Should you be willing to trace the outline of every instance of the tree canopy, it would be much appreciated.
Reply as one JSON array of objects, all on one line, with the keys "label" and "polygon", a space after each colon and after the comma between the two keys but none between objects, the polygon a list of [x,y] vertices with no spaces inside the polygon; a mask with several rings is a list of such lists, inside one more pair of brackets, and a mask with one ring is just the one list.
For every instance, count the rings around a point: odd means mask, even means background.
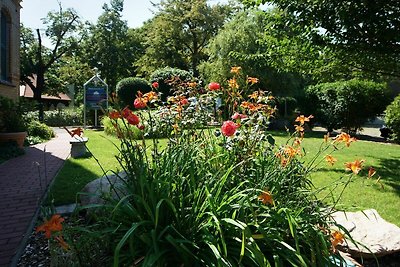
[{"label": "tree canopy", "polygon": [[158,11],[146,27],[147,31],[145,42],[146,49],[144,54],[137,64],[139,72],[148,74],[161,67],[169,66],[192,71],[196,77],[198,73],[197,68],[200,62],[207,59],[205,49],[211,38],[215,36],[219,30],[231,15],[234,9],[231,5],[208,5],[206,0],[196,0],[192,1],[178,0],[164,0],[157,5]]},{"label": "tree canopy", "polygon": [[309,38],[315,44],[323,46],[328,46],[336,52],[339,59],[353,68],[372,73],[383,75],[395,76],[400,77],[400,65],[398,64],[400,57],[400,2],[396,0],[374,1],[354,0],[356,1],[338,0],[318,0],[314,1],[292,0],[242,0],[245,4],[255,5],[269,3],[275,5],[285,12],[294,15],[286,17],[287,22],[295,23],[304,27],[311,27],[318,30]]}]

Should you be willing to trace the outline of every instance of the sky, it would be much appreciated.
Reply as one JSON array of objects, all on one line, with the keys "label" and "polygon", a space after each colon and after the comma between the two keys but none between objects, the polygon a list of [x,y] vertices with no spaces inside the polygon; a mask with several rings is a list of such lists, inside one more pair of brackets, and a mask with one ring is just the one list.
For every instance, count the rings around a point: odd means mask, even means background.
[{"label": "sky", "polygon": [[[21,13],[21,22],[27,27],[34,29],[44,29],[41,19],[45,17],[49,11],[59,11],[58,0],[22,0],[21,5],[22,6]],[[143,22],[151,18],[153,15],[152,11],[156,11],[156,8],[150,3],[159,3],[161,0],[125,0],[124,2],[123,19],[127,21],[129,27],[136,28],[142,26]],[[103,12],[102,7],[104,3],[109,3],[109,0],[60,0],[63,9],[70,8],[75,9],[83,21],[87,20],[94,23],[96,22],[99,16]],[[212,4],[220,2],[227,2],[227,0],[212,0],[208,2]]]}]

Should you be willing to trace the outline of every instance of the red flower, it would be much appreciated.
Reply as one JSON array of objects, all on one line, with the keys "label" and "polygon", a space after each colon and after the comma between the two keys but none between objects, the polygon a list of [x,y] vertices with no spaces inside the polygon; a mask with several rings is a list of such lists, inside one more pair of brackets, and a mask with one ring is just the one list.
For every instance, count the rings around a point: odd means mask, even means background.
[{"label": "red flower", "polygon": [[145,128],[146,127],[142,124],[138,124],[136,127],[140,130],[144,130]]},{"label": "red flower", "polygon": [[208,86],[209,90],[214,91],[219,90],[220,88],[220,84],[215,82],[210,82]]},{"label": "red flower", "polygon": [[138,125],[140,121],[139,117],[133,113],[132,113],[127,117],[126,118],[129,124],[136,125]]},{"label": "red flower", "polygon": [[230,118],[234,119],[232,120],[241,119],[247,118],[247,115],[241,114],[237,112]]},{"label": "red flower", "polygon": [[121,114],[117,111],[113,110],[115,111],[111,111],[109,114],[109,118],[112,119],[116,119],[121,118]]},{"label": "red flower", "polygon": [[226,136],[231,136],[235,133],[237,128],[238,128],[237,124],[232,121],[225,121],[222,126],[221,129],[222,134]]},{"label": "red flower", "polygon": [[127,107],[125,107],[122,111],[121,113],[122,115],[125,119],[131,115],[132,114],[134,113]]},{"label": "red flower", "polygon": [[159,87],[159,83],[155,81],[155,82],[152,83],[152,87],[156,89],[160,88]]},{"label": "red flower", "polygon": [[134,101],[134,107],[137,109],[145,108],[147,105],[146,101],[142,98],[136,98]]},{"label": "red flower", "polygon": [[180,104],[184,106],[189,104],[189,103],[188,99],[184,98],[180,100]]}]

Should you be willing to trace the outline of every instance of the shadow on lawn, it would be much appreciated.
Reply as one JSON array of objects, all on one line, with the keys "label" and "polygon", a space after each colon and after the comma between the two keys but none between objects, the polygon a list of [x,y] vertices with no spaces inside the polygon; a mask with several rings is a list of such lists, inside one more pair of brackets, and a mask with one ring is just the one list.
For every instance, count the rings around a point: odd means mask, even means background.
[{"label": "shadow on lawn", "polygon": [[381,181],[385,182],[385,186],[389,186],[393,188],[397,195],[400,195],[400,159],[399,157],[395,158],[385,158],[375,157],[378,161],[378,165],[382,166],[381,168],[377,169],[377,173],[374,176],[381,177]]},{"label": "shadow on lawn", "polygon": [[73,160],[70,159],[66,161],[63,167],[60,172],[59,172],[53,185],[49,192],[46,202],[46,204],[51,204],[52,201],[56,206],[61,205],[74,203],[78,200],[77,193],[82,191],[83,187],[88,183],[100,177],[95,172],[87,168],[83,167],[80,163],[81,160],[86,160],[92,156],[86,155],[85,157]]}]

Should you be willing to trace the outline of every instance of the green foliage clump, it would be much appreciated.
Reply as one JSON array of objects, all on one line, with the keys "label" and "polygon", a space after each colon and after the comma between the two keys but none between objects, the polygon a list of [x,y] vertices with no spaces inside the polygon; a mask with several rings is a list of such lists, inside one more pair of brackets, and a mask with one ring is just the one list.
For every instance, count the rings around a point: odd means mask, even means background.
[{"label": "green foliage clump", "polygon": [[388,105],[385,111],[385,123],[392,131],[392,139],[396,141],[396,142],[400,142],[400,96],[399,94],[390,105]]},{"label": "green foliage clump", "polygon": [[9,159],[23,155],[25,152],[26,151],[22,148],[18,147],[18,145],[14,142],[8,142],[4,143],[0,143],[0,164],[4,162]]},{"label": "green foliage clump", "polygon": [[116,127],[113,125],[114,121],[112,120],[107,116],[106,116],[102,118],[101,122],[104,128],[104,133],[111,136],[118,137],[117,128],[120,129],[123,136],[130,136],[130,138],[135,139],[142,139],[143,135],[143,133],[137,127],[133,125],[129,125],[125,120],[120,119],[114,123],[116,123],[119,125]]},{"label": "green foliage clump", "polygon": [[116,92],[118,97],[120,101],[123,106],[128,106],[133,109],[133,103],[138,91],[143,92],[141,93],[146,93],[151,91],[151,87],[148,81],[142,78],[134,77],[129,77],[123,79],[119,81],[116,87]]},{"label": "green foliage clump", "polygon": [[342,128],[351,131],[356,131],[367,121],[382,113],[390,100],[390,92],[386,85],[382,83],[378,83],[371,81],[353,79],[348,81],[340,81],[332,83],[324,83],[308,87],[306,90],[308,107],[306,107],[307,113],[315,115],[317,121],[318,121],[330,131],[334,129]]},{"label": "green foliage clump", "polygon": [[158,82],[159,85],[158,92],[161,93],[161,98],[164,102],[168,96],[171,96],[173,92],[170,91],[174,88],[174,84],[184,82],[188,82],[193,80],[193,76],[190,72],[176,68],[167,67],[154,71],[150,77],[150,82]]},{"label": "green foliage clump", "polygon": [[45,124],[38,121],[30,121],[28,124],[27,128],[28,136],[27,138],[30,144],[41,142],[48,140],[56,136],[55,135],[55,134],[52,128],[51,128]]},{"label": "green foliage clump", "polygon": [[[71,109],[65,109],[50,111],[44,111],[44,123],[49,126],[53,127],[66,126],[70,126],[83,125],[83,107]],[[38,117],[38,111],[29,112],[25,115],[25,119],[29,121],[36,120]]]},{"label": "green foliage clump", "polygon": [[26,125],[24,119],[23,121],[22,112],[18,104],[11,99],[4,97],[0,96],[0,132],[21,132],[26,131]]}]

